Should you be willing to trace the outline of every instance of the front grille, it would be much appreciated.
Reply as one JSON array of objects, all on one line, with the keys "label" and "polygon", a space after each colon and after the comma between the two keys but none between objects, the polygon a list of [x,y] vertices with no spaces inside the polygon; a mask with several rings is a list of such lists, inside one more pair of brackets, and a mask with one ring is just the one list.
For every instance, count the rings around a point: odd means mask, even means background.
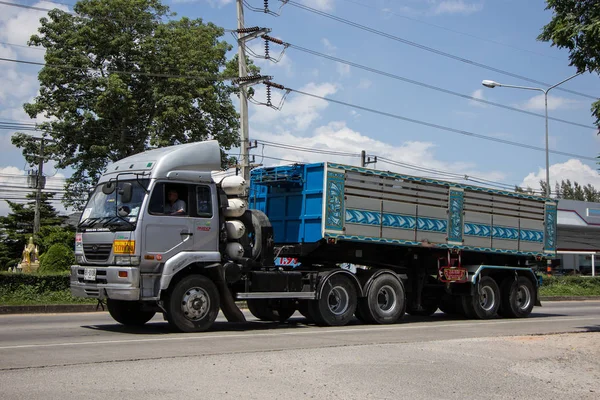
[{"label": "front grille", "polygon": [[106,244],[84,244],[83,249],[85,257],[88,261],[107,261],[109,257],[112,247],[112,243]]}]

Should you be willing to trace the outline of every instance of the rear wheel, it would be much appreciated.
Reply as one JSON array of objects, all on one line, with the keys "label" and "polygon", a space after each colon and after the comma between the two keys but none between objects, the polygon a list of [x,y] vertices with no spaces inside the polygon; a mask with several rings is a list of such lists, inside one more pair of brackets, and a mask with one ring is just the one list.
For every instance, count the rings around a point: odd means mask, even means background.
[{"label": "rear wheel", "polygon": [[360,299],[358,308],[357,317],[363,321],[368,323],[385,324],[395,323],[402,318],[405,312],[406,305],[405,292],[402,283],[396,278],[390,274],[383,274],[374,279],[365,298]]},{"label": "rear wheel", "polygon": [[278,322],[284,322],[294,314],[296,310],[295,306],[290,302],[265,299],[253,299],[247,301],[249,311],[257,318],[264,321]]},{"label": "rear wheel", "polygon": [[327,279],[323,286],[320,299],[309,302],[309,315],[312,316],[317,324],[325,326],[339,326],[346,325],[352,318],[356,309],[357,303],[357,291],[352,281],[347,277],[340,274],[336,274]]},{"label": "rear wheel", "polygon": [[176,329],[183,332],[199,332],[208,330],[216,320],[219,310],[220,303],[218,290],[213,282],[208,278],[202,275],[190,275],[185,277],[174,286],[166,303],[167,319],[171,325]]},{"label": "rear wheel", "polygon": [[153,318],[156,313],[152,311],[142,311],[141,303],[132,301],[125,301],[121,300],[107,299],[107,306],[109,313],[114,320],[126,326],[141,326]]},{"label": "rear wheel", "polygon": [[521,276],[516,279],[510,278],[506,279],[502,284],[500,290],[502,299],[499,314],[505,317],[514,318],[520,318],[527,317],[531,312],[535,304],[535,289],[533,284],[530,279]]},{"label": "rear wheel", "polygon": [[496,282],[492,277],[481,277],[478,287],[478,293],[468,296],[463,296],[462,300],[464,312],[468,318],[479,319],[487,319],[494,318],[497,314],[500,304],[500,290]]}]

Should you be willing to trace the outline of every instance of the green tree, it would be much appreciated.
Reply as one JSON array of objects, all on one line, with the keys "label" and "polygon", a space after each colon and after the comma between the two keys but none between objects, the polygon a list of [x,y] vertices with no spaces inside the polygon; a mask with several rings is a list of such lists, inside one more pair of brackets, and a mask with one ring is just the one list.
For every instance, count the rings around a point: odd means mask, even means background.
[{"label": "green tree", "polygon": [[69,270],[71,265],[75,263],[74,251],[70,248],[61,243],[58,243],[51,246],[46,253],[43,254],[40,258],[40,263],[39,272],[44,273],[60,272]]},{"label": "green tree", "polygon": [[[553,46],[568,49],[569,53],[570,65],[575,66],[579,72],[586,71],[600,73],[600,2],[596,0],[546,0],[547,4],[546,10],[552,10],[553,14],[552,21],[543,27],[542,33],[538,36],[539,40],[552,42]],[[596,124],[600,126],[600,101],[596,101],[592,105],[591,111],[596,120]]]},{"label": "green tree", "polygon": [[[75,172],[67,181],[66,205],[80,208],[92,186],[108,163],[151,148],[216,138],[224,151],[239,143],[239,119],[231,100],[235,88],[224,79],[226,73],[237,71],[232,64],[227,70],[226,53],[232,48],[228,43],[219,39],[224,33],[224,29],[198,19],[167,20],[175,15],[158,0],[82,0],[75,4],[72,15],[56,9],[40,20],[39,34],[32,36],[29,45],[45,47],[45,65],[39,73],[40,94],[24,108],[31,118],[41,114],[55,119],[40,125],[56,142],[48,147],[48,152],[59,168],[72,167]],[[14,135],[13,142],[27,153],[32,144],[26,135]]]}]

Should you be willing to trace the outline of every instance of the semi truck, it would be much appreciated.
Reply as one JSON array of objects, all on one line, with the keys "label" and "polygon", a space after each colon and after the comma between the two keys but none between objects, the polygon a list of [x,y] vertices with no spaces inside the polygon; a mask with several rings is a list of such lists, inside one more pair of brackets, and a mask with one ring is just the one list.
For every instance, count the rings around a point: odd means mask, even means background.
[{"label": "semi truck", "polygon": [[249,183],[238,176],[214,177],[221,166],[221,149],[215,140],[160,148],[133,155],[108,166],[90,195],[77,228],[75,244],[76,265],[71,266],[71,291],[74,296],[104,300],[112,318],[123,325],[143,325],[160,312],[176,331],[199,332],[211,328],[220,310],[229,321],[246,321],[238,302],[245,301],[250,312],[259,320],[284,322],[298,311],[310,322],[322,326],[342,326],[356,318],[366,324],[392,324],[401,321],[405,314],[428,316],[439,310],[473,319],[527,317],[539,303],[536,266],[555,256],[557,203],[549,198],[329,162],[292,164],[253,169]]}]

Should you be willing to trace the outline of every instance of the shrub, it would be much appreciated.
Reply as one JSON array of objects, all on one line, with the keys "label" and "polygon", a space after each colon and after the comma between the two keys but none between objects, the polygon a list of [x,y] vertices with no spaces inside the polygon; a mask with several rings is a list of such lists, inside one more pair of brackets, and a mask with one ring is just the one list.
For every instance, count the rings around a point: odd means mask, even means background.
[{"label": "shrub", "polygon": [[73,250],[63,244],[57,243],[59,244],[53,244],[43,256],[40,260],[40,265],[39,272],[42,273],[69,271],[71,265],[75,264],[75,258]]}]

